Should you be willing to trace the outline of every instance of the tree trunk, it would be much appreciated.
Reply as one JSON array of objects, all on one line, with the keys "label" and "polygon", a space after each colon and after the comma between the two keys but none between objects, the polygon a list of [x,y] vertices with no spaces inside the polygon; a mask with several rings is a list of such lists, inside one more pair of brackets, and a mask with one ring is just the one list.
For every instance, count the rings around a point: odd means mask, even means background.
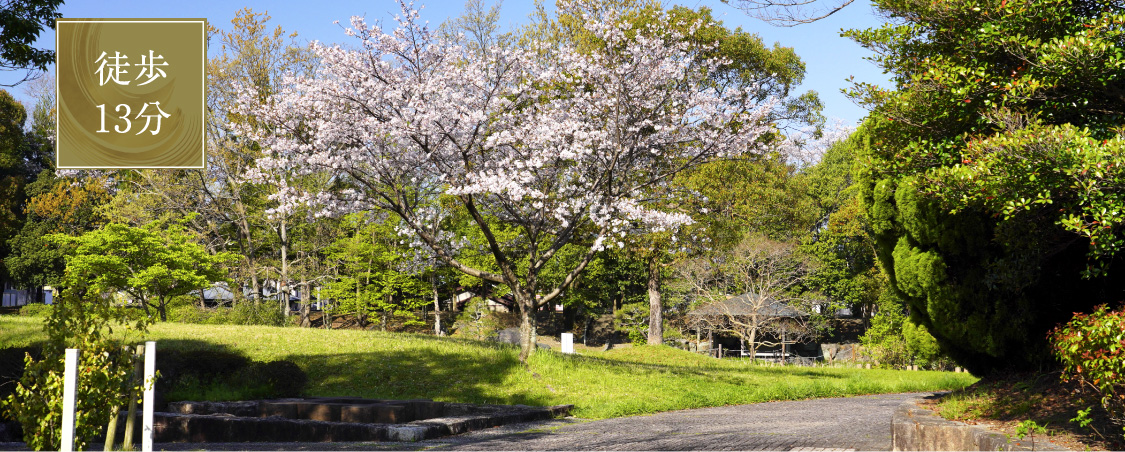
[{"label": "tree trunk", "polygon": [[288,267],[288,262],[287,258],[288,252],[289,239],[287,231],[287,221],[283,218],[280,223],[279,233],[281,242],[280,258],[281,258],[280,290],[282,311],[284,316],[288,317],[290,313],[289,304],[290,294],[289,290]]},{"label": "tree trunk", "polygon": [[442,317],[439,294],[436,281],[436,269],[431,274],[430,280],[434,304],[435,330],[435,335],[440,336],[444,336],[444,332],[441,321]]},{"label": "tree trunk", "polygon": [[521,350],[519,358],[522,363],[526,363],[527,359],[535,350],[537,346],[537,323],[535,313],[534,301],[530,300],[524,300],[522,296],[517,295],[517,303],[521,312],[521,325],[519,330]]},{"label": "tree trunk", "polygon": [[307,280],[303,280],[301,283],[300,304],[300,312],[299,325],[302,327],[310,327],[311,325],[310,317],[311,309],[311,295],[309,289],[309,285]]},{"label": "tree trunk", "polygon": [[648,264],[649,268],[647,286],[650,307],[648,338],[647,343],[650,345],[659,345],[663,344],[663,318],[662,313],[663,307],[660,289],[661,283],[661,269],[657,251],[655,249],[650,257]]},{"label": "tree trunk", "polygon": [[261,300],[261,296],[262,290],[261,283],[255,270],[252,265],[251,270],[252,298],[255,308],[259,306]]},{"label": "tree trunk", "polygon": [[758,343],[756,340],[757,328],[752,328],[749,332],[749,337],[747,341],[749,346],[750,356],[754,359],[756,358]]}]

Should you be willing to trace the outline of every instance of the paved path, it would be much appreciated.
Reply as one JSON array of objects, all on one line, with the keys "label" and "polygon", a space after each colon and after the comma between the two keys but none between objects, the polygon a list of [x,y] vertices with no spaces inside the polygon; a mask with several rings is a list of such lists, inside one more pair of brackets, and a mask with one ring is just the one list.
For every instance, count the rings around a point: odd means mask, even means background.
[{"label": "paved path", "polygon": [[669,412],[548,427],[545,431],[535,431],[490,438],[473,439],[471,434],[429,441],[435,445],[442,444],[450,449],[477,450],[755,450],[833,449],[891,450],[891,414],[896,406],[921,394],[897,394],[788,402],[778,402]]},{"label": "paved path", "polygon": [[884,395],[769,403],[687,410],[596,421],[565,419],[511,425],[416,443],[229,443],[225,444],[175,443],[156,444],[156,449],[177,450],[536,450],[822,450],[891,450],[891,414],[901,402],[927,394],[893,394]]}]

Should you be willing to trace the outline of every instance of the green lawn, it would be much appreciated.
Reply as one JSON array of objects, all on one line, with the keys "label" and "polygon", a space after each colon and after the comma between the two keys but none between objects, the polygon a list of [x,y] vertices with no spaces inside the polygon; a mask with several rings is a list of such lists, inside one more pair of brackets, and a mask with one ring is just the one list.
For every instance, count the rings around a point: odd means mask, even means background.
[{"label": "green lawn", "polygon": [[[158,341],[158,351],[170,349],[214,349],[240,352],[257,361],[291,360],[309,375],[308,396],[359,396],[375,398],[430,398],[443,401],[540,405],[575,404],[574,415],[585,418],[606,418],[679,409],[772,401],[885,393],[944,390],[965,387],[977,379],[962,373],[761,366],[734,359],[718,360],[667,347],[641,347],[573,355],[550,352],[535,353],[525,367],[519,363],[516,347],[473,341],[421,335],[345,330],[333,330],[248,326],[212,326],[166,323],[153,326],[147,339]],[[0,348],[26,345],[44,339],[38,318],[0,316]]]}]

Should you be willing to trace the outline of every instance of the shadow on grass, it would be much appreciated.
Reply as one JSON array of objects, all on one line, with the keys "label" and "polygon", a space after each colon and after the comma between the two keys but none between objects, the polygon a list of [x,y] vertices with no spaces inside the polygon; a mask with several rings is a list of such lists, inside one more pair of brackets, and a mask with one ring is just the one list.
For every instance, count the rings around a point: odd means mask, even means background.
[{"label": "shadow on grass", "polygon": [[548,405],[551,401],[545,396],[528,393],[505,393],[496,390],[512,379],[514,373],[530,372],[518,360],[516,347],[504,346],[499,353],[473,354],[424,349],[412,349],[393,351],[376,351],[361,353],[302,355],[290,355],[288,359],[298,362],[310,376],[310,384],[306,394],[314,396],[355,396],[382,399],[401,399],[424,398],[452,402],[539,405]]},{"label": "shadow on grass", "polygon": [[157,383],[157,392],[163,395],[159,401],[200,400],[221,401],[263,399],[299,396],[305,390],[308,380],[307,375],[295,362],[287,360],[264,362],[253,361],[243,353],[226,345],[192,339],[164,339],[158,341],[156,369],[161,373]]}]

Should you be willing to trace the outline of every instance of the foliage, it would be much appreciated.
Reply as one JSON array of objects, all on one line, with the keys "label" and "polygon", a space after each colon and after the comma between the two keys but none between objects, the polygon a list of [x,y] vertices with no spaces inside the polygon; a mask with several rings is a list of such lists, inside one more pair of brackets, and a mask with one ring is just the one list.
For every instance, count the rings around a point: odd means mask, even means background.
[{"label": "foliage", "polygon": [[26,359],[29,354],[35,360],[41,360],[41,345],[27,346],[15,346],[7,347],[0,343],[0,421],[11,420],[2,406],[5,400],[13,394],[17,385],[23,374]]},{"label": "foliage", "polygon": [[24,0],[12,2],[6,2],[3,9],[0,9],[0,70],[16,70],[43,71],[54,61],[54,52],[46,49],[38,49],[31,47],[45,26],[54,29],[54,20],[62,16],[57,10],[64,0]]},{"label": "foliage", "polygon": [[503,327],[499,319],[489,310],[487,300],[479,297],[473,297],[463,306],[463,310],[458,314],[453,326],[454,331],[453,336],[477,340],[487,340],[495,337],[497,331]]},{"label": "foliage", "polygon": [[936,341],[924,326],[916,324],[905,314],[903,302],[895,297],[892,291],[884,291],[878,302],[879,308],[878,312],[871,320],[871,325],[860,339],[865,351],[881,366],[896,368],[902,368],[909,365],[917,365],[924,368],[931,368],[936,370],[947,369],[951,366],[951,362],[941,351]]},{"label": "foliage", "polygon": [[19,308],[19,315],[23,316],[40,317],[46,317],[50,315],[54,306],[41,303],[30,303]]},{"label": "foliage", "polygon": [[1035,432],[1045,436],[1047,432],[1046,425],[1040,425],[1033,420],[1028,419],[1021,422],[1016,426],[1016,435],[1020,440],[1026,436],[1029,436],[1032,443],[1032,450],[1034,450],[1035,438]]},{"label": "foliage", "polygon": [[193,305],[176,306],[169,309],[167,321],[192,324],[229,325],[254,325],[283,326],[287,324],[287,318],[272,304],[259,303],[255,304],[249,300],[236,303],[230,307],[203,308]]},{"label": "foliage", "polygon": [[1063,379],[1074,380],[1100,393],[1102,405],[1120,426],[1125,427],[1125,309],[1110,310],[1106,305],[1100,305],[1090,314],[1076,313],[1070,321],[1055,328],[1049,335],[1056,356],[1062,361],[1064,368]]},{"label": "foliage", "polygon": [[[151,328],[148,339],[160,341],[162,350],[216,348],[234,351],[258,362],[290,360],[308,374],[309,382],[303,396],[355,396],[385,399],[427,398],[450,402],[542,405],[575,404],[574,416],[596,419],[683,409],[772,401],[882,393],[931,391],[962,387],[977,380],[963,373],[794,367],[764,367],[742,360],[719,360],[665,346],[627,347],[606,352],[590,351],[583,355],[565,355],[553,352],[536,353],[524,367],[518,360],[518,349],[490,342],[443,337],[373,331],[158,323]],[[0,316],[0,329],[8,331],[30,320],[16,316]]]},{"label": "foliage", "polygon": [[808,285],[823,294],[829,303],[823,309],[850,308],[853,314],[866,318],[870,317],[881,294],[886,289],[876,264],[874,240],[871,236],[869,222],[858,196],[858,188],[852,175],[856,155],[864,144],[865,136],[862,132],[854,132],[846,139],[832,145],[817,164],[802,173],[811,200],[809,208],[816,218],[812,233],[802,241],[800,249],[817,261],[817,268],[809,277]]},{"label": "foliage", "polygon": [[182,224],[153,221],[139,228],[111,222],[100,229],[75,237],[59,234],[52,235],[50,239],[57,244],[72,249],[67,259],[67,268],[63,283],[64,287],[86,286],[95,293],[112,295],[117,291],[124,291],[150,315],[150,308],[156,310],[160,320],[167,320],[167,306],[174,298],[210,287],[213,283],[226,280],[222,266],[234,259],[230,253],[209,254],[199,245],[194,242],[195,238]]},{"label": "foliage", "polygon": [[615,330],[627,333],[628,338],[633,345],[638,346],[646,344],[648,339],[649,319],[649,310],[650,308],[648,303],[639,302],[623,304],[614,314],[614,318]]},{"label": "foliage", "polygon": [[347,216],[343,223],[343,234],[324,252],[339,272],[339,276],[325,285],[324,295],[334,300],[333,315],[351,314],[356,316],[361,326],[366,327],[371,316],[381,315],[383,320],[381,329],[385,330],[388,317],[397,317],[403,319],[406,325],[423,324],[414,312],[431,301],[426,298],[430,288],[422,282],[420,265],[412,260],[411,250],[401,244],[402,239],[397,232],[398,223],[395,218],[373,218],[371,212],[359,212]]},{"label": "foliage", "polygon": [[133,372],[133,352],[123,345],[129,333],[144,333],[148,323],[147,318],[136,314],[93,291],[83,291],[84,287],[76,286],[63,291],[55,300],[54,308],[43,324],[47,337],[41,361],[26,355],[24,373],[12,395],[1,403],[7,415],[21,423],[27,445],[36,450],[59,449],[61,428],[64,352],[68,348],[80,349],[78,384],[76,390],[75,421],[75,448],[81,450],[87,442],[100,433],[117,408],[139,394],[139,388],[131,387]]},{"label": "foliage", "polygon": [[696,329],[706,328],[735,334],[745,342],[751,353],[755,353],[760,346],[785,346],[814,339],[826,329],[826,316],[814,309],[818,296],[806,290],[805,284],[813,265],[791,245],[752,234],[748,234],[739,245],[730,251],[719,252],[683,262],[678,269],[681,281],[688,285],[689,295],[696,304],[695,310],[688,314]]},{"label": "foliage", "polygon": [[[532,312],[560,297],[602,248],[618,245],[632,222],[664,229],[688,222],[685,214],[658,209],[648,197],[651,187],[665,184],[677,173],[713,159],[756,151],[759,139],[771,129],[763,120],[772,112],[773,102],[758,102],[755,87],[721,89],[710,82],[721,62],[704,54],[705,47],[688,44],[662,20],[625,32],[618,26],[622,18],[610,10],[585,10],[581,5],[561,5],[566,14],[590,16],[583,26],[596,38],[591,47],[580,50],[569,43],[532,42],[523,49],[494,47],[480,53],[441,39],[422,25],[417,12],[404,3],[398,27],[392,34],[354,18],[352,34],[364,43],[361,51],[315,45],[320,64],[314,76],[292,78],[286,88],[264,102],[256,92],[245,92],[242,113],[264,121],[261,127],[242,127],[244,134],[259,142],[270,155],[258,160],[253,174],[280,187],[281,214],[305,203],[315,203],[330,211],[360,211],[374,208],[394,214],[438,260],[466,274],[508,287],[522,315],[521,342],[524,360],[535,348],[536,325]],[[496,273],[462,263],[442,232],[428,229],[441,220],[433,206],[441,194],[461,206],[486,240]],[[342,189],[313,191],[290,186],[279,174],[309,174],[329,170]],[[579,245],[582,257],[561,271],[566,277],[552,285],[538,278],[567,244]],[[515,240],[499,241],[491,225],[494,220],[505,224],[516,232]]]},{"label": "foliage", "polygon": [[8,241],[11,252],[4,261],[14,284],[26,287],[59,286],[65,269],[65,249],[52,245],[47,236],[54,233],[77,235],[102,226],[106,221],[99,208],[110,200],[107,177],[101,176],[77,177],[57,177],[51,170],[44,170],[38,175],[36,180],[25,187],[28,200],[25,208],[26,219],[17,235]]},{"label": "foliage", "polygon": [[1055,0],[912,2],[876,1],[876,8],[893,21],[880,28],[844,33],[875,52],[874,61],[895,77],[895,91],[859,83],[850,94],[873,110],[864,128],[869,137],[858,174],[862,198],[876,240],[878,256],[896,293],[907,302],[913,315],[957,361],[977,373],[1004,368],[1034,368],[1048,361],[1045,333],[1072,313],[1120,298],[1125,282],[1120,276],[1122,227],[1121,127],[1125,119],[1119,88],[1125,72],[1125,56],[1120,45],[1125,18],[1117,2]]},{"label": "foliage", "polygon": [[[23,127],[27,116],[26,111],[21,103],[17,101],[6,91],[0,90],[0,257],[5,257],[9,252],[8,240],[18,232],[24,217],[22,210],[26,200],[25,187],[34,173],[29,174],[25,159],[29,147]],[[6,274],[4,267],[0,264],[0,275]]]},{"label": "foliage", "polygon": [[698,233],[705,238],[707,248],[729,249],[737,245],[748,230],[776,240],[788,241],[806,235],[818,221],[802,180],[796,177],[797,169],[785,161],[783,156],[766,156],[768,157],[718,161],[706,164],[678,176],[677,183],[684,188],[698,193],[697,199],[691,199],[691,208],[701,213],[698,217],[702,230]]}]

